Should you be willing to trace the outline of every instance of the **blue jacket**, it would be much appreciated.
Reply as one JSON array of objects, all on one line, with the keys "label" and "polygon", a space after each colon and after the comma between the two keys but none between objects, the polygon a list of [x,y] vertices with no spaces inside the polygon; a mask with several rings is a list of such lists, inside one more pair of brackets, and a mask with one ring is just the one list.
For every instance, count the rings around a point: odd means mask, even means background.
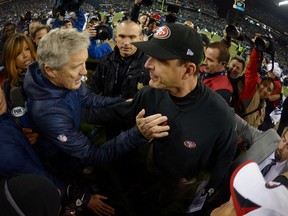
[{"label": "blue jacket", "polygon": [[49,80],[42,75],[37,62],[29,66],[24,82],[24,89],[28,97],[27,107],[36,128],[39,132],[43,139],[40,144],[43,157],[49,164],[70,174],[74,172],[75,174],[82,170],[83,165],[96,166],[112,160],[146,142],[148,140],[142,136],[137,127],[135,127],[120,135],[116,138],[108,141],[102,145],[98,145],[92,142],[88,137],[84,135],[80,129],[80,116],[82,108],[91,108],[91,110],[106,106],[123,100],[122,99],[99,96],[91,92],[82,84],[78,90],[70,90],[53,85]]},{"label": "blue jacket", "polygon": [[[86,20],[83,10],[79,9],[79,10],[75,12],[76,16],[76,20],[75,21],[71,20],[71,21],[73,25],[73,27],[77,29],[77,31],[82,32],[83,29],[86,22]],[[58,16],[54,21],[52,25],[52,29],[57,28],[61,28],[63,24],[63,20],[60,20]]]},{"label": "blue jacket", "polygon": [[88,49],[88,53],[89,57],[93,58],[94,59],[99,59],[108,54],[112,52],[113,51],[111,47],[108,43],[103,43],[99,45],[96,44],[96,39],[94,38],[90,38],[91,43]]},{"label": "blue jacket", "polygon": [[5,114],[0,115],[0,169],[0,175],[7,177],[22,174],[35,174],[41,176],[47,177],[55,184],[59,187],[59,185],[56,181],[54,177],[47,172],[43,166],[37,154],[20,128],[8,113],[3,113]]}]

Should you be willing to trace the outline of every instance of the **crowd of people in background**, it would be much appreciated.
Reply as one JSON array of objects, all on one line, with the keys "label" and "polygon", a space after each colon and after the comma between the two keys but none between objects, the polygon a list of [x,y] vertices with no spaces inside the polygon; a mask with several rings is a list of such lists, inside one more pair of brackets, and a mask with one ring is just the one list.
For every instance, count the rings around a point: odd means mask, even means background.
[{"label": "crowd of people in background", "polygon": [[[281,190],[274,192],[276,197],[288,198],[288,106],[288,94],[287,49],[277,35],[244,19],[235,27],[242,32],[237,37],[228,32],[227,19],[221,18],[211,0],[181,1],[179,11],[167,11],[160,0],[149,4],[144,0],[100,1],[100,5],[92,5],[85,2],[80,4],[56,4],[52,0],[0,1],[0,29],[1,33],[0,54],[0,134],[3,138],[0,142],[0,205],[10,214],[26,215],[30,210],[13,189],[19,180],[13,176],[20,175],[25,181],[40,175],[45,179],[34,179],[49,191],[54,200],[47,199],[43,206],[49,216],[83,215],[159,215],[163,216],[182,215],[208,215],[226,211],[243,214],[235,192],[241,194],[246,185],[239,186],[235,180],[241,169],[253,160],[261,183],[274,180]],[[252,196],[259,209],[248,209],[254,211],[288,213],[288,206],[276,199],[269,200],[275,205],[269,205],[256,196]],[[258,45],[265,39],[270,46],[264,48]],[[247,14],[259,14],[252,9]],[[230,50],[236,46],[234,55]],[[221,204],[220,210],[213,210]]]}]

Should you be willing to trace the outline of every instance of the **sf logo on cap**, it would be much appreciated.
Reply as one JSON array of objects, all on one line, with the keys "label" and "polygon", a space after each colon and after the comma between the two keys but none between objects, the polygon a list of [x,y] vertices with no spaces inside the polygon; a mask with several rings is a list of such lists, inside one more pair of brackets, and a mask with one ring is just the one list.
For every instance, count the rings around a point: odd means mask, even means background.
[{"label": "sf logo on cap", "polygon": [[154,38],[161,39],[166,39],[170,36],[171,32],[171,30],[166,26],[161,26],[163,27],[159,27],[156,31],[157,32],[153,34]]}]

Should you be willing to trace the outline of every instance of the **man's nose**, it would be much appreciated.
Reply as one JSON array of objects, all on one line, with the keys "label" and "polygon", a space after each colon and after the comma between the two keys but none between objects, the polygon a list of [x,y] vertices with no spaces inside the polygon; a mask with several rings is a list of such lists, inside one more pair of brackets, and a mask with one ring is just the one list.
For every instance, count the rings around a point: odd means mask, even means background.
[{"label": "man's nose", "polygon": [[153,58],[149,57],[146,62],[144,66],[146,69],[153,69],[154,67],[152,64],[152,59]]},{"label": "man's nose", "polygon": [[130,39],[126,38],[128,39],[124,39],[124,43],[125,45],[129,45],[131,43]]}]

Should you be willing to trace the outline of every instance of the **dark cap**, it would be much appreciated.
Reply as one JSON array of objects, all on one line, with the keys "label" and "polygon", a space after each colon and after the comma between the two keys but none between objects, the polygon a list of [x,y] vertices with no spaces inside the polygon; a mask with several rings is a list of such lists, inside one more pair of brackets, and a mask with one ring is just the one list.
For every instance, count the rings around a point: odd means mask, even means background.
[{"label": "dark cap", "polygon": [[140,42],[136,42],[132,44],[134,45],[148,55],[154,58],[166,60],[178,59],[182,59],[191,61],[198,65],[200,64],[203,58],[204,49],[203,48],[203,43],[201,37],[197,32],[197,31],[187,26],[180,24],[172,23],[174,24],[169,24],[159,27],[154,34],[152,39],[148,41]]}]

